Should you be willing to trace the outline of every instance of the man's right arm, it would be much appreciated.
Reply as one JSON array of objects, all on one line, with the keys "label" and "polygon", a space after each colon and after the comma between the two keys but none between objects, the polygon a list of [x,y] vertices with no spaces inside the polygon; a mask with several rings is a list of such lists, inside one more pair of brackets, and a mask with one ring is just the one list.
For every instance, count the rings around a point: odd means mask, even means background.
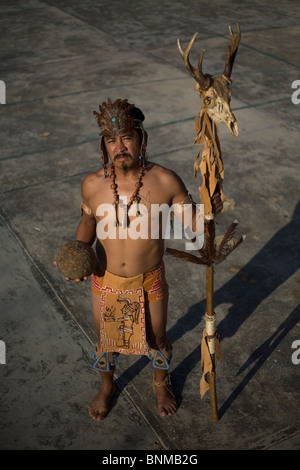
[{"label": "man's right arm", "polygon": [[94,243],[96,236],[96,222],[95,218],[91,215],[88,215],[83,211],[80,222],[77,229],[76,236],[76,240],[82,241],[91,245]]},{"label": "man's right arm", "polygon": [[[76,236],[76,240],[84,242],[93,245],[96,237],[96,220],[91,212],[91,211],[86,212],[83,208],[88,209],[87,203],[88,199],[87,200],[88,194],[86,180],[89,180],[86,177],[82,185],[82,200],[83,202],[81,219],[77,228]],[[89,278],[87,276],[82,279],[74,279],[74,282],[78,283],[82,280],[85,281]],[[70,278],[66,277],[65,278],[66,281],[70,281]],[[53,265],[57,266],[56,260]]]},{"label": "man's right arm", "polygon": [[76,240],[82,241],[91,245],[94,243],[96,236],[96,220],[94,216],[89,207],[89,199],[92,194],[93,190],[93,185],[94,177],[90,174],[83,181],[81,190],[82,194],[82,213],[80,222],[77,229],[76,236]]}]

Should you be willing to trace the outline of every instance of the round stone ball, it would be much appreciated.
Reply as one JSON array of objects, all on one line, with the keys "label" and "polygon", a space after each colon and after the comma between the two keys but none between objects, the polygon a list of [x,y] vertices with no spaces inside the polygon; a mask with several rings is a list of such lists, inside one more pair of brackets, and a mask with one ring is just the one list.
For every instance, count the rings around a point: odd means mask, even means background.
[{"label": "round stone ball", "polygon": [[56,262],[57,266],[64,276],[68,277],[71,279],[81,279],[92,274],[94,270],[96,263],[96,256],[94,251],[92,247],[88,244],[84,242],[75,240],[67,242],[58,250],[56,257]]}]

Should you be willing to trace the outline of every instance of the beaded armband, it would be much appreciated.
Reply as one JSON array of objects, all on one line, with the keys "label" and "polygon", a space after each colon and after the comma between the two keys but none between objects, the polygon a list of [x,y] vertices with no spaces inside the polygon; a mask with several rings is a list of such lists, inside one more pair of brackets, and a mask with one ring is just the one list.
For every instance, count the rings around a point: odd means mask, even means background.
[{"label": "beaded armband", "polygon": [[87,215],[91,215],[92,214],[92,210],[84,203],[82,201],[80,208],[81,206],[81,215],[83,215],[83,210]]},{"label": "beaded armband", "polygon": [[187,204],[195,204],[195,202],[193,200],[191,195],[189,194],[188,194],[183,201],[176,203],[173,206],[174,212],[181,213],[184,211],[186,203]]}]

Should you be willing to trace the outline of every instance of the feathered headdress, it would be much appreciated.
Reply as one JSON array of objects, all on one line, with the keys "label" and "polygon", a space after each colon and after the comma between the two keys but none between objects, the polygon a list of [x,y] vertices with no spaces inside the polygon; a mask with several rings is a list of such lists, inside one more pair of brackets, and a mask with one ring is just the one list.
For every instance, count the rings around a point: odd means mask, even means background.
[{"label": "feathered headdress", "polygon": [[97,117],[97,122],[100,128],[100,136],[102,136],[100,145],[104,169],[104,174],[106,178],[106,166],[108,162],[108,156],[103,137],[113,136],[136,129],[141,131],[142,137],[142,143],[141,148],[144,148],[144,153],[147,142],[147,134],[144,130],[142,122],[144,121],[145,117],[141,110],[133,104],[128,103],[127,99],[122,100],[118,98],[114,103],[108,98],[107,102],[103,102],[99,107],[100,114],[96,111],[92,112]]},{"label": "feathered headdress", "polygon": [[118,99],[113,103],[109,98],[108,101],[99,105],[99,113],[95,111],[93,113],[97,118],[97,122],[100,128],[100,136],[112,136],[134,129],[137,125],[138,121],[143,121],[144,116],[138,108],[133,104],[128,103],[127,99],[124,100]]}]

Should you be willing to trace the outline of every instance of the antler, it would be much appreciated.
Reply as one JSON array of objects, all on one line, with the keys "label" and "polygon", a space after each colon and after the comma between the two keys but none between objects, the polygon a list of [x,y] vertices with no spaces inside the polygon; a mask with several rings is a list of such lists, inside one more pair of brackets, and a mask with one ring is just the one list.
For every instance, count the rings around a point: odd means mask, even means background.
[{"label": "antler", "polygon": [[228,46],[227,50],[225,66],[223,74],[226,78],[230,79],[235,58],[239,45],[241,37],[240,26],[239,28],[239,23],[237,23],[237,34],[235,37],[233,33],[230,25],[229,28],[230,36],[231,40],[231,44],[229,45]]},{"label": "antler", "polygon": [[210,86],[211,82],[210,78],[205,76],[202,72],[202,62],[204,54],[204,49],[199,58],[198,63],[198,67],[196,68],[192,66],[189,60],[189,55],[194,42],[196,37],[198,33],[195,33],[188,45],[184,53],[181,47],[179,37],[177,40],[178,48],[187,69],[193,77],[199,84],[201,90],[206,91]]}]

